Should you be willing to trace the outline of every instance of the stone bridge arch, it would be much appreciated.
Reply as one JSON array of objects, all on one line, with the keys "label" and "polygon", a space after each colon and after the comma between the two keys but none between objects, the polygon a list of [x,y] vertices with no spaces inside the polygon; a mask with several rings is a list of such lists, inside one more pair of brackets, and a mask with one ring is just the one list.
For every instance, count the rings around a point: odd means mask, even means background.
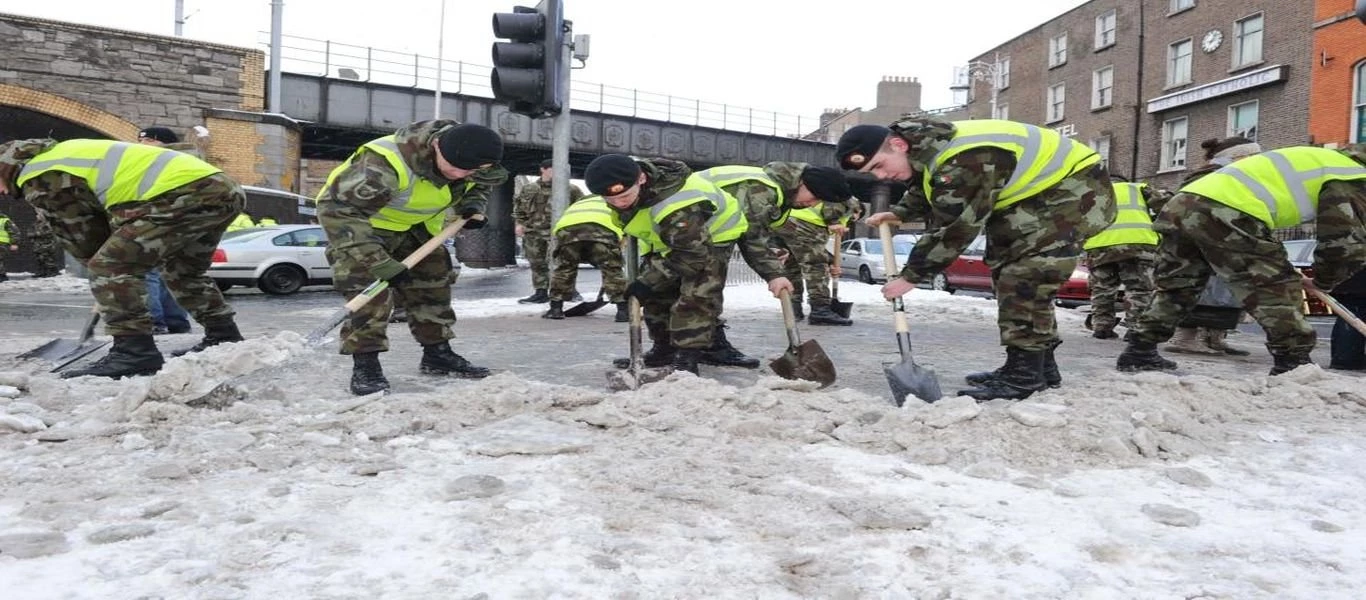
[{"label": "stone bridge arch", "polygon": [[[14,107],[48,115],[117,140],[128,141],[135,140],[140,127],[112,113],[57,95],[17,85],[0,83],[0,106]],[[31,134],[17,130],[11,125],[0,122],[0,134],[10,138],[21,137],[40,137],[45,134]]]}]

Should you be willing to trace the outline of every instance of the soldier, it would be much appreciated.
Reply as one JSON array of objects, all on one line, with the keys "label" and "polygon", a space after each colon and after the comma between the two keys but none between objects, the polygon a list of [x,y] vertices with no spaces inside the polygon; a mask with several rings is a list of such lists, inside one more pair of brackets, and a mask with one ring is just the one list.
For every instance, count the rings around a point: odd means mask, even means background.
[{"label": "soldier", "polygon": [[[530,265],[534,293],[530,296],[520,299],[518,303],[546,303],[553,299],[547,294],[551,269],[549,251],[552,232],[551,192],[553,175],[552,160],[546,159],[540,165],[540,175],[538,179],[523,186],[514,199],[513,216],[515,223],[515,234],[522,239],[523,252]],[[583,192],[571,183],[569,187],[569,199],[571,204],[583,198]],[[571,296],[560,300],[571,300],[582,299],[575,291]]]},{"label": "soldier", "polygon": [[0,146],[0,191],[16,190],[50,223],[66,250],[89,267],[92,291],[113,341],[110,353],[89,366],[63,372],[62,377],[93,375],[114,378],[155,373],[164,361],[154,342],[144,280],[147,272],[160,265],[168,288],[205,328],[204,339],[177,355],[243,339],[233,318],[234,312],[206,272],[224,229],[246,200],[242,189],[218,169],[190,155],[151,146],[103,140],[78,139],[59,142],[50,139],[20,140]]},{"label": "soldier", "polygon": [[29,245],[35,258],[36,266],[34,273],[34,278],[42,278],[51,277],[61,274],[64,267],[64,256],[62,248],[51,227],[41,215],[36,215],[32,231],[28,235]]},{"label": "soldier", "polygon": [[[449,210],[466,219],[481,217],[492,189],[505,181],[507,174],[499,165],[504,144],[498,134],[487,127],[444,120],[416,122],[392,134],[366,143],[331,173],[317,200],[318,217],[329,241],[326,255],[333,269],[335,286],[349,300],[375,280],[387,280],[391,286],[342,324],[340,353],[354,357],[350,391],[358,396],[390,389],[378,356],[388,349],[387,327],[393,301],[405,309],[410,333],[424,350],[419,367],[423,374],[483,378],[490,372],[453,352],[449,342],[456,317],[451,306],[450,255],[444,249],[430,254],[410,269],[399,261],[442,230]],[[465,228],[483,227],[483,220],[469,220]]]},{"label": "soldier", "polygon": [[[727,265],[734,246],[749,226],[738,202],[706,179],[696,175],[682,162],[665,159],[636,160],[621,154],[607,154],[592,161],[584,176],[590,192],[601,195],[614,210],[624,232],[640,239],[650,251],[637,278],[628,285],[626,294],[642,303],[646,325],[653,344],[645,356],[646,365],[658,367],[671,364],[678,369],[696,374],[702,359],[745,367],[751,360],[726,341],[720,318]],[[769,281],[769,289],[775,294],[792,286],[783,276]]]},{"label": "soldier", "polygon": [[[163,335],[173,333],[187,333],[191,330],[188,313],[179,305],[166,287],[158,269],[154,268],[148,271],[145,278],[148,297],[148,308],[153,321],[153,335]],[[165,127],[151,127],[139,131],[138,143],[166,148],[188,153],[203,158],[197,146],[191,143],[181,143],[175,133]]]},{"label": "soldier", "polygon": [[1112,175],[1117,211],[1115,222],[1101,233],[1087,240],[1084,246],[1089,266],[1089,281],[1093,321],[1093,337],[1099,339],[1113,339],[1119,336],[1113,331],[1117,324],[1117,306],[1121,284],[1125,291],[1125,298],[1128,303],[1126,322],[1132,324],[1149,303],[1153,292],[1152,272],[1158,237],[1154,230],[1148,204],[1153,194],[1146,184],[1129,182],[1121,177]]},{"label": "soldier", "polygon": [[858,125],[845,132],[837,144],[836,157],[844,167],[874,174],[878,179],[911,182],[909,194],[890,212],[871,215],[866,221],[873,226],[910,219],[927,203],[937,227],[920,237],[902,271],[881,289],[889,300],[909,292],[920,281],[944,270],[984,229],[987,240],[986,263],[990,266],[998,302],[998,323],[1007,353],[1006,363],[995,371],[968,375],[968,382],[979,387],[958,392],[980,400],[995,398],[1021,399],[1062,381],[1052,354],[1059,343],[1053,304],[1058,290],[1073,271],[1085,239],[1105,229],[1116,217],[1110,181],[1097,153],[1051,130],[1004,120],[946,121],[931,117],[904,117],[889,127]]},{"label": "soldier", "polygon": [[579,263],[588,262],[601,271],[603,294],[617,306],[616,322],[627,322],[629,318],[624,294],[628,283],[625,278],[621,245],[623,232],[621,226],[613,220],[613,211],[600,196],[592,195],[572,203],[554,226],[555,243],[554,260],[555,267],[551,277],[550,309],[541,316],[550,319],[564,319],[563,305],[574,293]]},{"label": "soldier", "polygon": [[[743,255],[749,265],[767,281],[782,277],[788,278],[795,290],[791,301],[800,314],[803,276],[810,281],[809,291],[813,313],[808,321],[814,325],[848,325],[853,322],[830,311],[828,267],[832,258],[825,248],[828,237],[826,217],[836,223],[846,212],[851,193],[843,174],[837,169],[792,162],[771,162],[763,167],[731,166],[716,167],[699,173],[742,202],[750,226],[740,242]],[[769,248],[789,250],[790,258],[785,268]]]},{"label": "soldier", "polygon": [[[1238,160],[1187,185],[1163,208],[1154,226],[1163,237],[1158,250],[1155,299],[1126,336],[1127,346],[1116,362],[1120,371],[1175,369],[1176,364],[1160,356],[1155,345],[1171,336],[1178,321],[1195,303],[1211,272],[1219,274],[1243,306],[1266,331],[1267,345],[1274,362],[1269,374],[1278,375],[1309,363],[1317,337],[1301,311],[1303,286],[1330,290],[1366,265],[1366,145],[1358,144],[1340,151],[1308,146],[1283,148]],[[1314,280],[1303,280],[1288,260],[1284,247],[1271,230],[1316,223]]]},{"label": "soldier", "polygon": [[0,282],[8,280],[6,261],[9,254],[13,252],[17,252],[19,248],[18,242],[19,230],[12,220],[6,215],[0,212]]}]

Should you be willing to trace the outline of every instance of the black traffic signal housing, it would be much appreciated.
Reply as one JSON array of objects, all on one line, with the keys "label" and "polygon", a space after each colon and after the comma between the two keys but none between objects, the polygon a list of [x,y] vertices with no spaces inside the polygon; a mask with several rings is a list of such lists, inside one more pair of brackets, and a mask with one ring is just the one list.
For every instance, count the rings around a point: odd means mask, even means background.
[{"label": "black traffic signal housing", "polygon": [[492,47],[493,69],[491,83],[495,99],[508,103],[513,112],[536,118],[558,114],[563,104],[561,96],[561,75],[564,29],[562,0],[543,0],[535,8],[516,6],[513,13],[494,13],[492,23],[495,37],[511,40],[507,42],[495,42]]}]

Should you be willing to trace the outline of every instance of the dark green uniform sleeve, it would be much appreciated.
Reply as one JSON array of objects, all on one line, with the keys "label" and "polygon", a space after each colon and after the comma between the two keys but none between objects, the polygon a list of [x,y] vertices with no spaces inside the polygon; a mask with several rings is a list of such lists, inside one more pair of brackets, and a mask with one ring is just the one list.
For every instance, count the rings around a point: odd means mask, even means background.
[{"label": "dark green uniform sleeve", "polygon": [[980,233],[994,206],[999,181],[1004,182],[1013,170],[1013,164],[1003,164],[1002,156],[1007,154],[985,149],[965,152],[955,156],[931,173],[932,204],[930,217],[937,226],[919,238],[900,274],[903,279],[915,283],[943,271],[963,252]]},{"label": "dark green uniform sleeve", "polygon": [[1329,290],[1345,281],[1366,264],[1366,181],[1330,181],[1321,187],[1316,224],[1317,242],[1314,253],[1314,284],[1323,290]]},{"label": "dark green uniform sleeve", "polygon": [[346,254],[351,260],[367,269],[392,259],[376,238],[369,219],[388,203],[394,190],[398,188],[398,174],[383,156],[365,149],[358,154],[344,170],[335,177],[331,185],[324,189],[317,202],[318,219],[327,233],[330,249]]},{"label": "dark green uniform sleeve", "polygon": [[59,142],[53,139],[42,138],[36,139],[15,140],[0,146],[0,182],[10,189],[11,194],[16,198],[20,196],[19,190],[15,188],[15,184],[24,164],[39,154],[46,151]]},{"label": "dark green uniform sleeve", "polygon": [[[467,214],[471,212],[485,214],[489,198],[495,188],[503,184],[508,176],[508,172],[500,166],[495,166],[475,171],[467,177],[476,184],[455,200],[452,210],[457,215]],[[465,186],[464,180],[452,184],[452,186]]]},{"label": "dark green uniform sleeve", "polygon": [[668,281],[695,276],[705,270],[712,247],[707,221],[714,212],[709,203],[698,203],[679,210],[665,217],[659,224],[659,235],[670,251],[663,259],[649,261],[649,267],[638,276],[639,280],[652,288],[660,288]]},{"label": "dark green uniform sleeve", "polygon": [[530,213],[529,208],[531,199],[535,198],[536,190],[532,187],[538,185],[534,180],[523,185],[516,195],[513,200],[512,216],[515,223],[525,226],[530,217]]},{"label": "dark green uniform sleeve", "polygon": [[746,264],[767,282],[785,275],[783,266],[771,249],[778,246],[774,239],[769,224],[779,216],[773,213],[779,210],[777,193],[772,187],[758,182],[746,181],[724,188],[725,192],[729,193],[737,200],[745,213],[748,223],[748,228],[737,243]]},{"label": "dark green uniform sleeve", "polygon": [[922,189],[917,185],[912,185],[902,197],[899,202],[890,207],[890,211],[903,223],[916,222],[928,222],[931,217],[931,211],[929,203],[925,197]]}]

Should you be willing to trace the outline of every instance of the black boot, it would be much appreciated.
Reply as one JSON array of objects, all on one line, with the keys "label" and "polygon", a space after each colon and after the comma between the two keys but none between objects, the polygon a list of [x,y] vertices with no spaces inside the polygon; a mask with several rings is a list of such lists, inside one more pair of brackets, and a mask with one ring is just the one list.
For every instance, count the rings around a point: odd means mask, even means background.
[{"label": "black boot", "polygon": [[391,387],[382,371],[378,352],[353,354],[353,371],[350,383],[350,391],[356,395],[364,395],[387,390]]},{"label": "black boot", "polygon": [[1274,376],[1289,372],[1300,366],[1313,363],[1307,352],[1305,353],[1273,353],[1273,366],[1268,374]]},{"label": "black boot", "polygon": [[450,375],[463,378],[476,379],[484,378],[491,374],[489,369],[473,365],[467,360],[452,350],[448,342],[443,342],[423,346],[423,354],[420,364],[420,373],[434,375]]},{"label": "black boot", "polygon": [[532,295],[518,300],[518,303],[531,304],[545,303],[551,301],[545,288],[537,288]]},{"label": "black boot", "polygon": [[618,323],[622,323],[629,322],[629,317],[628,302],[619,302],[615,304],[617,309],[614,321]]},{"label": "black boot", "polygon": [[200,342],[189,348],[172,352],[173,356],[182,356],[190,353],[202,351],[210,347],[225,343],[232,343],[245,341],[234,321],[230,318],[204,322],[205,335]]},{"label": "black boot", "polygon": [[[802,299],[794,297],[789,300],[792,308],[795,320],[800,321],[805,318]],[[814,306],[813,311],[814,313]]]},{"label": "black boot", "polygon": [[678,349],[673,356],[671,364],[676,371],[685,371],[695,375],[699,374],[699,363],[702,357],[703,351],[696,349]]},{"label": "black boot", "polygon": [[[1049,388],[1057,388],[1061,386],[1061,375],[1055,357],[1055,349],[1061,344],[1063,340],[1055,340],[1045,352],[1043,371],[1044,378]],[[999,377],[1005,366],[992,371],[976,372],[965,376],[965,380],[969,385],[980,386],[990,379]]]},{"label": "black boot", "polygon": [[760,360],[745,355],[737,349],[728,341],[724,332],[726,326],[720,323],[715,329],[713,336],[713,343],[711,348],[701,352],[699,363],[718,366],[730,366],[751,369],[757,369],[760,365]]},{"label": "black boot", "polygon": [[1034,393],[1047,388],[1047,383],[1044,378],[1044,362],[1047,351],[1029,351],[1007,346],[1007,359],[998,376],[987,380],[975,388],[959,391],[958,395],[967,395],[979,401],[998,399],[1022,400]]},{"label": "black boot", "polygon": [[160,370],[164,363],[164,359],[156,346],[152,335],[146,334],[114,336],[112,347],[108,354],[84,368],[68,370],[61,373],[62,379],[83,376],[97,376],[117,379],[130,376],[151,375]]},{"label": "black boot", "polygon": [[1092,337],[1098,339],[1115,339],[1120,336],[1114,331],[1113,327],[1100,327],[1093,330]]},{"label": "black boot", "polygon": [[817,306],[813,304],[811,312],[807,320],[808,324],[813,325],[836,325],[845,326],[852,325],[852,320],[841,316],[836,313],[827,305]]},{"label": "black boot", "polygon": [[558,320],[564,319],[563,306],[564,302],[560,300],[553,300],[549,302],[550,308],[542,316],[542,318]]},{"label": "black boot", "polygon": [[[672,345],[666,323],[646,321],[649,337],[652,342],[652,347],[643,354],[643,362],[646,367],[656,368],[670,365],[677,349]],[[613,363],[616,368],[623,369],[630,368],[630,357],[613,359]]]},{"label": "black boot", "polygon": [[1127,346],[1118,357],[1116,365],[1117,370],[1128,372],[1143,371],[1172,370],[1177,369],[1177,364],[1162,357],[1158,352],[1155,343],[1137,341],[1130,336],[1126,336]]}]

